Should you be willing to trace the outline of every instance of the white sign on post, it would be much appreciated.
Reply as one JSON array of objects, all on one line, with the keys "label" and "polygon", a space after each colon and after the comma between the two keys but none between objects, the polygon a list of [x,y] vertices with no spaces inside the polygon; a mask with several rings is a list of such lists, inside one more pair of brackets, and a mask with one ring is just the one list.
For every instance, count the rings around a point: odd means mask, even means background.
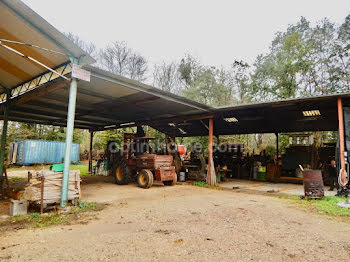
[{"label": "white sign on post", "polygon": [[91,75],[90,71],[89,71],[82,69],[79,65],[73,64],[72,67],[72,77],[75,78],[89,82],[90,82],[90,75]]}]

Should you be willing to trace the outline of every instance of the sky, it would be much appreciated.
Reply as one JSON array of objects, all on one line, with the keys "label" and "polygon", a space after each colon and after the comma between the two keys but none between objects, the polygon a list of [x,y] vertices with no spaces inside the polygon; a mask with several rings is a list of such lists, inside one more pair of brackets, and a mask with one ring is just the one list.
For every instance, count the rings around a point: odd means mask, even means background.
[{"label": "sky", "polygon": [[164,61],[178,61],[187,53],[194,55],[207,65],[228,67],[235,60],[243,60],[252,64],[258,54],[266,52],[276,32],[285,30],[289,24],[297,23],[302,15],[314,24],[325,17],[336,23],[342,23],[346,15],[350,13],[350,0],[295,0],[291,1],[281,0],[204,0],[200,1],[194,0],[101,0],[97,1],[87,0],[62,0],[58,1],[42,0],[23,0],[26,4],[62,32],[72,32],[84,40],[95,44],[99,47],[104,47],[114,41],[126,41],[129,47],[146,57],[150,64],[158,64]]}]

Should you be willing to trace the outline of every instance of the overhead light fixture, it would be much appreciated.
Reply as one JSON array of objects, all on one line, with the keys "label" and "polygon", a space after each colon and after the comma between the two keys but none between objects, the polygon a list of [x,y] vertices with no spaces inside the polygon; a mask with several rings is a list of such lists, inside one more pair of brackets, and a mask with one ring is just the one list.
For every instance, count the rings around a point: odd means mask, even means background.
[{"label": "overhead light fixture", "polygon": [[234,117],[230,117],[228,118],[224,118],[225,121],[231,123],[238,122],[238,119]]},{"label": "overhead light fixture", "polygon": [[168,123],[169,126],[175,127],[176,126],[175,123]]},{"label": "overhead light fixture", "polygon": [[131,125],[135,124],[135,122],[128,122],[130,123],[126,123],[120,124],[120,126],[124,126]]},{"label": "overhead light fixture", "polygon": [[310,110],[308,111],[304,111],[302,112],[304,117],[320,116],[321,114],[319,110]]},{"label": "overhead light fixture", "polygon": [[178,129],[181,133],[182,134],[186,134],[188,133],[181,128],[178,128]]}]

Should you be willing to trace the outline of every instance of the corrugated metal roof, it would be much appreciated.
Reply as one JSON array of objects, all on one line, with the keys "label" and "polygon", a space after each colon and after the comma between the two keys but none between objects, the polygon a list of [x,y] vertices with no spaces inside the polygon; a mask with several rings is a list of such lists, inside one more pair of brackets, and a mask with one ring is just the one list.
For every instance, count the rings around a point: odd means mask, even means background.
[{"label": "corrugated metal roof", "polygon": [[[239,105],[217,108],[212,112],[214,116],[214,135],[250,134],[259,133],[303,132],[306,131],[334,131],[338,130],[337,98],[341,96],[344,107],[350,107],[350,93],[343,93],[330,95],[310,97],[297,98],[268,102]],[[180,122],[175,126],[171,126],[166,123],[152,123],[151,126],[163,132],[176,136],[207,136],[208,132],[205,126],[209,122],[206,120],[192,120],[194,121]],[[303,115],[303,111],[309,111],[312,110],[320,110],[320,116],[307,117]],[[237,118],[238,122],[227,122],[224,118],[233,118]],[[185,133],[185,134],[179,130],[179,126]]]},{"label": "corrugated metal roof", "polygon": [[[80,63],[87,64],[94,62],[94,60],[41,17],[19,0],[0,0],[0,39],[4,39],[8,40],[21,42],[39,46],[67,54],[67,56],[45,51],[34,47],[5,42],[2,43],[26,55],[30,56],[42,63],[51,68],[56,68],[65,63],[69,62],[69,56],[73,56],[77,58],[81,58]],[[13,88],[46,72],[47,70],[39,65],[24,58],[0,46],[0,85],[7,88]]]},{"label": "corrugated metal roof", "polygon": [[[92,67],[88,66],[84,67],[92,72],[91,83],[80,81],[78,87],[75,127],[96,130],[102,130],[110,127],[119,128],[131,123],[147,124],[165,133],[175,136],[206,136],[208,132],[206,127],[207,123],[206,117],[214,115],[214,135],[285,132],[327,130],[337,130],[336,97],[342,97],[344,106],[350,106],[350,93],[252,104],[241,105],[219,108],[213,108],[126,78]],[[69,82],[46,74],[46,70],[35,64],[0,47],[0,85],[14,90],[11,106],[10,120],[62,126],[66,126],[66,121],[68,102],[68,90]],[[51,49],[77,57],[81,57],[83,63],[90,63],[94,60],[77,47],[62,34],[19,0],[0,0],[0,38],[28,43]],[[34,58],[53,68],[60,68],[64,74],[70,74],[69,58],[65,56],[51,53],[31,47],[7,43],[21,52]],[[320,116],[310,118],[303,116],[303,111],[315,109],[321,112]],[[45,75],[37,80],[39,84],[24,85],[22,84],[40,75]],[[228,123],[224,118],[235,117],[239,122]],[[0,104],[1,118],[4,106]],[[49,81],[42,81],[48,77]],[[0,101],[4,101],[2,95]]]},{"label": "corrugated metal roof", "polygon": [[[138,124],[149,125],[172,136],[206,136],[208,132],[206,125],[208,125],[207,119],[210,115],[214,117],[214,134],[220,135],[257,133],[294,132],[300,131],[337,130],[337,106],[336,99],[342,96],[344,106],[350,106],[350,93],[338,94],[324,96],[301,98],[217,108],[213,108],[129,79],[89,66],[85,68],[91,70],[91,82],[79,81],[75,122],[75,127],[84,129],[101,130],[112,128],[118,128],[131,124]],[[68,101],[68,83],[59,78],[12,100],[10,120],[17,121],[38,123],[62,126],[66,126],[66,120]],[[319,110],[321,115],[317,117],[305,117],[302,112],[307,110]],[[239,122],[228,123],[225,118],[235,117]],[[4,109],[1,105],[0,112]]]},{"label": "corrugated metal roof", "polygon": [[[213,108],[161,90],[90,66],[85,68],[91,70],[91,82],[79,81],[78,88],[75,122],[75,127],[80,128],[98,130],[102,130],[107,127],[114,126],[119,126],[126,123],[145,121],[153,121],[159,119],[196,114],[201,114],[211,112]],[[13,99],[9,119],[14,121],[29,122],[62,126],[66,126],[66,121],[69,91],[69,82],[60,79],[56,79]],[[0,113],[4,110],[4,105],[0,105]]]}]

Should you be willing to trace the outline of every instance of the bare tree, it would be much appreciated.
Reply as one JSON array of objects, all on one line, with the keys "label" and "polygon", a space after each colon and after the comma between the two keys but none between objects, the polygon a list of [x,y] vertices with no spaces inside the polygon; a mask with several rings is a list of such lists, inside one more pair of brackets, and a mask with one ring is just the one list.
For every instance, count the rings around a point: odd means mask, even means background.
[{"label": "bare tree", "polygon": [[145,74],[147,71],[147,62],[144,57],[138,54],[134,53],[130,55],[128,61],[128,66],[129,76],[130,78],[141,82],[145,80],[146,79]]},{"label": "bare tree", "polygon": [[181,90],[181,86],[180,75],[178,68],[179,67],[175,62],[167,63],[163,61],[160,65],[155,65],[154,67],[153,78],[153,85],[165,91],[171,92],[177,94],[179,94]]},{"label": "bare tree", "polygon": [[92,43],[85,42],[84,40],[80,39],[80,37],[70,32],[69,33],[65,33],[66,37],[79,47],[96,60],[98,60],[98,51],[95,45]]},{"label": "bare tree", "polygon": [[141,81],[145,80],[145,74],[147,71],[147,63],[146,59],[142,56],[134,52],[127,46],[126,42],[121,42],[117,41],[110,45],[100,51],[100,58],[99,60],[103,68],[113,73],[121,75],[136,80]]}]

